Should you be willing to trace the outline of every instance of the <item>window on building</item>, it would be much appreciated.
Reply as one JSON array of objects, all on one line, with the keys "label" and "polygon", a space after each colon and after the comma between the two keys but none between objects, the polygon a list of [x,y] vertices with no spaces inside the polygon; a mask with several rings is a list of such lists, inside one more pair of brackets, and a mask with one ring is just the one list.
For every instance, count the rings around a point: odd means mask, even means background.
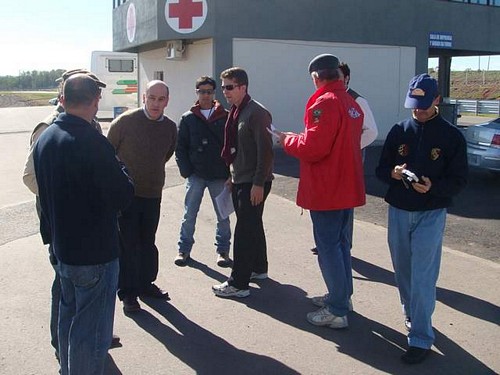
[{"label": "window on building", "polygon": [[133,72],[134,70],[134,60],[132,59],[108,59],[108,71],[111,72]]},{"label": "window on building", "polygon": [[162,71],[155,71],[153,75],[153,78],[156,80],[164,81],[164,72]]}]

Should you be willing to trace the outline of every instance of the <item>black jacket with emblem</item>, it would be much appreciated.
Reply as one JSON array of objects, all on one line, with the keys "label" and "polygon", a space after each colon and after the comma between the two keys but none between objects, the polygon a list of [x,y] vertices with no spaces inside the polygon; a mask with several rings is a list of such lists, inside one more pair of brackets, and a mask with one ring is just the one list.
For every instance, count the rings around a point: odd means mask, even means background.
[{"label": "black jacket with emblem", "polygon": [[[467,182],[468,166],[465,140],[459,129],[438,115],[423,124],[412,118],[394,125],[387,136],[376,172],[378,178],[390,185],[384,200],[391,205],[400,209],[411,211],[423,211],[449,207],[452,203],[452,197],[459,193],[465,186]],[[424,176],[429,178],[431,182],[431,189],[425,194],[418,193],[410,186],[406,187],[402,181],[391,178],[391,171],[396,165],[407,164],[407,169],[413,172],[420,178]]]},{"label": "black jacket with emblem", "polygon": [[208,180],[219,179],[227,179],[229,176],[229,170],[221,156],[221,152],[224,141],[224,128],[228,113],[218,101],[214,101],[213,111],[207,120],[201,112],[198,102],[187,112],[182,115],[178,126],[178,136],[177,145],[175,153],[177,162],[181,176],[185,178],[189,177],[193,173],[200,177]]}]

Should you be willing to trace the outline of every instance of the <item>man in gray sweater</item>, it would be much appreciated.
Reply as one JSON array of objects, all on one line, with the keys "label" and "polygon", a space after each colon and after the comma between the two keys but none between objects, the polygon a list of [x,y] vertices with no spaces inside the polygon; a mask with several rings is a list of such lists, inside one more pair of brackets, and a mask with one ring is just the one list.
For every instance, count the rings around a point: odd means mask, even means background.
[{"label": "man in gray sweater", "polygon": [[273,144],[271,135],[268,131],[271,126],[272,118],[270,112],[259,103],[251,99],[247,92],[248,84],[248,75],[242,68],[234,67],[221,72],[222,90],[227,100],[232,106],[225,127],[225,137],[222,155],[227,165],[231,165],[231,177],[227,183],[232,187],[232,198],[237,220],[234,233],[234,240],[233,251],[234,263],[231,276],[226,282],[212,287],[214,294],[220,297],[245,297],[250,294],[249,287],[250,278],[260,280],[267,278],[268,269],[266,240],[262,218],[265,200],[270,192],[273,176],[272,172],[273,160]]}]

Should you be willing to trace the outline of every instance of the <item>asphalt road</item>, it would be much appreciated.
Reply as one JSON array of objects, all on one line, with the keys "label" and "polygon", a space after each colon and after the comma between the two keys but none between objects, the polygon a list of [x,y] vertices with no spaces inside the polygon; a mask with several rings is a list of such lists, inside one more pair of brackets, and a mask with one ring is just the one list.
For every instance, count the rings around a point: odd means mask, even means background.
[{"label": "asphalt road", "polygon": [[[0,108],[0,145],[3,156],[3,162],[0,166],[0,173],[3,182],[2,193],[0,197],[0,244],[35,233],[38,229],[38,223],[31,208],[32,196],[22,183],[21,172],[24,163],[30,131],[35,123],[33,119],[40,119],[51,112],[52,107],[26,107],[24,108]],[[456,250],[500,263],[500,253],[498,248],[500,224],[500,179],[487,172],[473,169],[470,173],[469,183],[465,190],[456,197],[454,206],[449,209],[444,244]],[[367,196],[367,204],[355,210],[356,219],[385,227],[387,222],[387,205],[384,201],[385,186],[375,177],[374,172],[381,149],[380,145],[367,148],[365,164],[365,176]],[[275,180],[273,186],[273,192],[294,202],[298,181],[299,169],[297,160],[284,154],[281,149],[276,149],[275,168]],[[165,188],[182,184],[183,180],[179,175],[173,158],[167,165],[168,180]],[[478,123],[478,118],[467,117],[462,119],[466,124]],[[102,123],[105,132],[109,123]]]}]

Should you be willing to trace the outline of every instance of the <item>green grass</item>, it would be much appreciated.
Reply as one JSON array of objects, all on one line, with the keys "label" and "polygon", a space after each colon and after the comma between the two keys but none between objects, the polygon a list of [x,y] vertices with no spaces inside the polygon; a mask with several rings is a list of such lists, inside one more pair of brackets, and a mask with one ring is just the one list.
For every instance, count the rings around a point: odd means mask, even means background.
[{"label": "green grass", "polygon": [[[485,100],[500,100],[500,71],[471,71],[451,71],[450,93],[450,97],[454,99]],[[431,70],[430,74],[437,78],[437,73]]]},{"label": "green grass", "polygon": [[24,105],[29,106],[44,106],[49,105],[49,100],[53,98],[57,97],[58,93],[56,92],[41,91],[37,92],[9,91],[0,91],[0,96],[4,96],[9,98],[7,102],[14,104],[14,106],[18,106],[16,104],[24,103]]}]

